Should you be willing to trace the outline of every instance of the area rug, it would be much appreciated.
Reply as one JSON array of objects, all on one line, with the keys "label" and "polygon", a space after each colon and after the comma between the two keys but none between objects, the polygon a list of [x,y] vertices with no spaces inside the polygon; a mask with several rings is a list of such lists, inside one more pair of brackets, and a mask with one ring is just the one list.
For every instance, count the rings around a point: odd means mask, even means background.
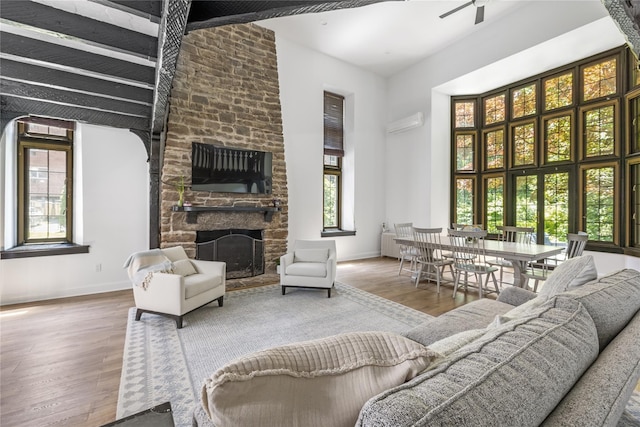
[{"label": "area rug", "polygon": [[284,297],[278,284],[229,292],[225,295],[224,306],[218,308],[216,303],[185,315],[183,329],[178,330],[174,321],[161,316],[144,314],[141,321],[135,321],[135,308],[130,309],[124,351],[123,364],[117,410],[117,419],[123,418],[164,402],[171,401],[175,425],[179,427],[191,425],[193,411],[199,403],[200,390],[205,379],[217,369],[235,358],[259,350],[292,342],[320,338],[339,333],[372,330],[381,330],[401,333],[422,322],[429,320],[431,316],[347,285],[338,283],[330,298],[326,298],[326,291],[290,288]]}]

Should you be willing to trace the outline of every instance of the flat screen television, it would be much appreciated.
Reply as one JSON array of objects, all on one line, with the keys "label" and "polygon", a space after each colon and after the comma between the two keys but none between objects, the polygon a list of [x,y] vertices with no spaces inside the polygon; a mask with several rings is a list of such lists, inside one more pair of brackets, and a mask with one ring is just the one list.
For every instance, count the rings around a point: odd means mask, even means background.
[{"label": "flat screen television", "polygon": [[263,151],[242,149],[192,142],[192,182],[191,189],[195,191],[202,191],[232,193],[272,194],[272,153]]}]

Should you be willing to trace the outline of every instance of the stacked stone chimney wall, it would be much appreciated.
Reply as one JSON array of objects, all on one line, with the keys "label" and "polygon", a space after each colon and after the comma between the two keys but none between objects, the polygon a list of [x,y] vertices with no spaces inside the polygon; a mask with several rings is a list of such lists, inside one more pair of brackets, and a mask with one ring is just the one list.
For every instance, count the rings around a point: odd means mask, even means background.
[{"label": "stacked stone chimney wall", "polygon": [[[250,24],[242,24],[192,31],[183,38],[170,97],[170,104],[163,158],[160,208],[161,212],[161,248],[182,245],[191,258],[196,254],[195,236],[197,230],[213,230],[233,228],[264,229],[266,268],[273,270],[277,258],[286,252],[288,221],[288,198],[275,37],[272,31]],[[191,191],[191,151],[193,141],[242,149],[250,149],[271,152],[273,157],[273,174],[272,195]],[[275,200],[279,200],[281,211],[275,213],[269,222],[261,212],[206,212],[197,214],[197,223],[188,223],[186,212],[175,212],[171,209],[179,201],[178,184],[183,176],[185,184],[184,200],[195,206],[236,206],[273,207]]]}]

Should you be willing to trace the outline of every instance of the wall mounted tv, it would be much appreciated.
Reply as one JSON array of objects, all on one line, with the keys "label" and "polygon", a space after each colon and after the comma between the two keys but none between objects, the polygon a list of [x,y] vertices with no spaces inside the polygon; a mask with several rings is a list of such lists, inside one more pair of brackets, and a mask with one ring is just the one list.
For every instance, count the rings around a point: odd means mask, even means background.
[{"label": "wall mounted tv", "polygon": [[272,194],[272,153],[254,150],[250,150],[193,142],[192,147],[192,182],[191,189],[195,191],[225,192],[233,193]]}]

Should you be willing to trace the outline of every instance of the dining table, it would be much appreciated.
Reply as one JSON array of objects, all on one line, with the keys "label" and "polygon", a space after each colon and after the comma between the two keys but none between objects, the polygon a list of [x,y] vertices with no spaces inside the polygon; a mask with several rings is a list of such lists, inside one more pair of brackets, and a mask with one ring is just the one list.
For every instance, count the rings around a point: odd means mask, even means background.
[{"label": "dining table", "polygon": [[[514,286],[523,287],[526,285],[526,279],[523,275],[529,263],[535,261],[554,256],[559,254],[565,249],[561,246],[545,245],[529,243],[509,242],[485,239],[484,242],[484,249],[486,257],[492,257],[501,258],[512,263],[514,271]],[[448,235],[441,235],[440,249],[444,251],[453,251],[454,248]],[[414,246],[414,241],[412,237],[396,237],[394,240],[399,244]]]}]

